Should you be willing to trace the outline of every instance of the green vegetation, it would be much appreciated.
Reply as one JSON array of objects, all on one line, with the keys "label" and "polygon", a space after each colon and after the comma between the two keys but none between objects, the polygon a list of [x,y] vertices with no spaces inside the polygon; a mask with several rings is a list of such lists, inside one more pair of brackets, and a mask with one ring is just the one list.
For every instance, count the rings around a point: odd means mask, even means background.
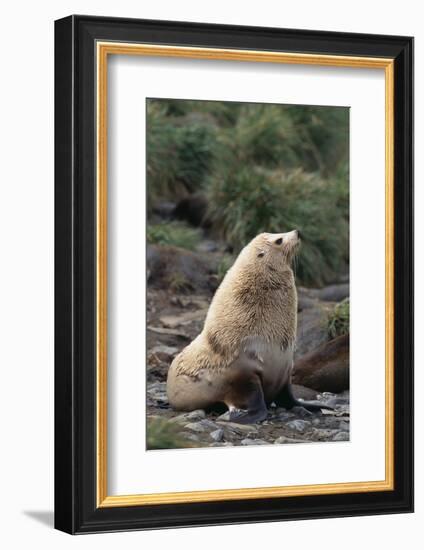
[{"label": "green vegetation", "polygon": [[[297,279],[303,285],[320,286],[335,279],[338,273],[346,269],[349,259],[349,224],[348,121],[349,113],[347,108],[252,104],[224,102],[164,100],[149,100],[147,112],[148,121],[147,144],[148,203],[150,209],[157,200],[176,200],[199,191],[207,195],[212,226],[211,230],[231,246],[235,253],[259,232],[284,232],[296,228],[302,232],[303,240],[297,264]],[[150,235],[151,242],[173,243],[161,238]]]},{"label": "green vegetation", "polygon": [[205,178],[211,168],[212,160],[214,159],[215,127],[209,120],[201,116],[188,115],[183,117],[168,117],[167,101],[148,101],[147,110],[148,127],[146,148],[147,154],[147,170],[148,184],[147,188],[148,206],[150,210],[155,202],[167,198],[175,199],[180,198],[188,192],[193,192],[202,187]]},{"label": "green vegetation", "polygon": [[[164,449],[189,448],[193,446],[191,442],[183,437],[177,424],[169,422],[168,420],[158,417],[152,418],[152,417],[147,420],[147,449],[151,450]],[[200,444],[196,444],[197,448]]]},{"label": "green vegetation", "polygon": [[229,254],[224,254],[226,255],[223,255],[219,262],[217,266],[217,270],[216,275],[218,283],[220,283],[229,269],[233,264],[235,260],[233,256]]},{"label": "green vegetation", "polygon": [[272,171],[256,168],[243,168],[227,178],[217,174],[211,184],[210,190],[211,217],[223,238],[238,250],[254,236],[261,232],[282,232],[295,228],[300,229],[302,236],[302,242],[297,269],[297,277],[303,284],[320,286],[332,279],[343,267],[347,259],[348,245],[348,224],[346,216],[341,215],[340,210],[337,206],[337,188],[327,184],[316,175],[306,173],[300,170],[288,172]]},{"label": "green vegetation", "polygon": [[349,333],[349,321],[350,315],[349,298],[347,298],[335,306],[333,312],[330,314],[328,322],[328,329],[329,337],[334,338],[338,336],[344,335]]},{"label": "green vegetation", "polygon": [[182,273],[175,271],[170,274],[167,278],[167,284],[170,290],[177,293],[189,291],[193,289],[191,281]]},{"label": "green vegetation", "polygon": [[181,222],[172,221],[171,222],[156,224],[149,224],[147,228],[147,241],[152,244],[158,244],[174,246],[189,250],[193,250],[199,242],[201,237],[200,231]]}]

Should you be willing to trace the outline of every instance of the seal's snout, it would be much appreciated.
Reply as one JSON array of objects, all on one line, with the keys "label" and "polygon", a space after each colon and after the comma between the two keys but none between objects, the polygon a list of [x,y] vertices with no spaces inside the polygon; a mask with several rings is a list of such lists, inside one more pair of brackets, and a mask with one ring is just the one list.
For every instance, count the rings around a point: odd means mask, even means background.
[{"label": "seal's snout", "polygon": [[293,243],[293,244],[298,242],[299,240],[300,242],[300,231],[297,229],[294,230],[287,234],[288,240]]}]

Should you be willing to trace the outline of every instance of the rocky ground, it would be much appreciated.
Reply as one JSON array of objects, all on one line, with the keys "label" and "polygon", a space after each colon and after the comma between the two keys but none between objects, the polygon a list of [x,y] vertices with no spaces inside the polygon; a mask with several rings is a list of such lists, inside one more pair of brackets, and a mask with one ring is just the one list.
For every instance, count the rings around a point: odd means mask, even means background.
[{"label": "rocky ground", "polygon": [[346,280],[322,289],[299,289],[298,336],[295,369],[295,392],[299,398],[318,399],[334,407],[334,411],[323,410],[319,413],[310,413],[300,406],[289,411],[271,406],[267,421],[254,425],[239,425],[225,420],[226,415],[199,410],[182,414],[169,408],[166,393],[166,379],[169,366],[176,354],[201,331],[210,301],[219,282],[217,269],[222,253],[214,242],[203,241],[195,252],[162,246],[148,246],[147,340],[147,408],[148,448],[171,448],[182,447],[254,445],[332,441],[347,441],[349,436],[349,338],[344,335],[329,341],[328,318],[335,305],[348,296],[349,288]]}]

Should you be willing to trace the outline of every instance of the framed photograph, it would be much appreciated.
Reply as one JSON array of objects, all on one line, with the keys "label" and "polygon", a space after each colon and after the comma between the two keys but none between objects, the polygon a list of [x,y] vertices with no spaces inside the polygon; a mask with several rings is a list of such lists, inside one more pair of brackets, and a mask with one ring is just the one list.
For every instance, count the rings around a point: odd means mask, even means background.
[{"label": "framed photograph", "polygon": [[55,527],[71,534],[81,533],[407,512],[413,511],[413,38],[404,37],[77,16],[71,16],[55,22]]}]

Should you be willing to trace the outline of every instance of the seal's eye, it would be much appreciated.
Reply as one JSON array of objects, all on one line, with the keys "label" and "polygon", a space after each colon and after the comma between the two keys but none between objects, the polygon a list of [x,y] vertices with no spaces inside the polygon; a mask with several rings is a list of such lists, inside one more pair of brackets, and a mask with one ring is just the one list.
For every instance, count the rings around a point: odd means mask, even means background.
[{"label": "seal's eye", "polygon": [[279,238],[275,241],[275,244],[280,245],[282,244],[283,240],[281,237]]}]

